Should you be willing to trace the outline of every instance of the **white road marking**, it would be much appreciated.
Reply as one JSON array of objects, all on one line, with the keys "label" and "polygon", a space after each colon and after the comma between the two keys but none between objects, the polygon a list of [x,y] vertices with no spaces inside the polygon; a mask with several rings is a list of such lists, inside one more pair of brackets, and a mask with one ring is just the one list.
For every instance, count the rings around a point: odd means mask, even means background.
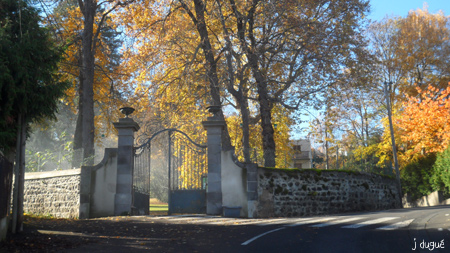
[{"label": "white road marking", "polygon": [[377,228],[377,230],[392,230],[409,226],[414,220],[415,219],[409,219],[411,220],[407,220],[396,223],[389,225]]},{"label": "white road marking", "polygon": [[438,228],[438,231],[443,231],[443,228]]},{"label": "white road marking", "polygon": [[194,217],[180,217],[178,218],[170,218],[165,220],[170,221],[188,221],[194,219],[204,219],[206,218]]},{"label": "white road marking", "polygon": [[261,237],[270,233],[272,233],[286,228],[284,227],[280,227],[282,228],[278,228],[264,233],[254,237],[241,244],[242,245],[244,246],[247,245],[253,241]]},{"label": "white road marking", "polygon": [[391,220],[399,218],[400,217],[382,217],[384,218],[379,218],[374,220],[370,220],[363,222],[355,224],[342,227],[343,228],[359,228],[361,227],[375,224],[380,223]]},{"label": "white road marking", "polygon": [[356,220],[358,220],[363,218],[365,217],[352,217],[350,218],[349,218],[341,220],[333,220],[329,222],[319,224],[310,226],[311,227],[323,227],[333,225],[349,222]]},{"label": "white road marking", "polygon": [[206,223],[210,225],[215,225],[230,224],[230,223],[232,224],[240,221],[244,221],[244,219],[230,218],[226,218],[222,219],[217,219],[210,221],[212,222]]},{"label": "white road marking", "polygon": [[279,224],[287,221],[291,219],[281,218],[275,218],[271,219],[267,219],[257,220],[259,221],[252,223],[259,226],[263,226],[275,224]]},{"label": "white road marking", "polygon": [[174,215],[172,216],[158,216],[150,217],[148,218],[155,219],[173,219],[173,220],[181,218],[191,218],[196,219],[213,218],[222,218],[222,216],[213,216],[207,215],[209,216],[201,215]]},{"label": "white road marking", "polygon": [[322,218],[313,219],[309,219],[302,221],[296,222],[292,224],[286,225],[285,226],[289,227],[293,227],[302,225],[314,223],[318,223],[327,222],[327,221],[337,219],[342,217],[320,217]]},{"label": "white road marking", "polygon": [[[231,219],[231,218],[228,220],[224,220],[222,219],[218,221],[212,221],[206,224],[213,225],[256,225],[261,226],[275,224],[280,224],[278,223],[289,221],[286,219],[241,219],[235,218],[237,219]],[[265,224],[260,224],[263,223]]]},{"label": "white road marking", "polygon": [[263,226],[275,224],[279,224],[285,222],[285,223],[289,221],[288,219],[231,219],[233,220],[225,221],[211,222],[207,224],[214,225],[214,224],[223,225],[231,225],[229,224],[236,225],[252,225]]},{"label": "white road marking", "polygon": [[276,224],[290,224],[303,221],[310,220],[314,218],[291,218],[289,219],[285,219],[283,220],[279,219],[278,221],[274,221],[269,223],[266,223],[258,224],[258,226],[264,226]]},{"label": "white road marking", "polygon": [[259,223],[264,222],[264,220],[258,219],[242,219],[242,220],[235,222],[234,225],[255,225],[253,224],[259,225]]},{"label": "white road marking", "polygon": [[197,219],[193,220],[187,222],[190,223],[198,224],[203,223],[218,223],[222,221],[226,221],[230,219],[228,218],[219,218],[221,219],[215,218],[199,218],[201,219]]},{"label": "white road marking", "polygon": [[[345,216],[325,217],[293,218],[284,218],[262,219],[229,218],[224,218],[220,216],[192,216],[176,215],[178,216],[154,217],[146,217],[150,220],[156,220],[158,219],[173,222],[185,222],[191,224],[220,225],[230,225],[234,226],[239,225],[255,225],[260,226],[277,225],[281,224],[285,227],[292,227],[317,223],[319,224],[309,226],[318,228],[345,223],[367,218],[368,217],[353,217]],[[376,219],[369,220],[355,224],[341,227],[343,228],[359,228],[364,226],[371,225],[399,218],[400,217],[385,217]],[[410,219],[385,226],[377,228],[377,230],[392,230],[409,226],[415,219]],[[258,238],[252,238],[252,239],[241,245],[245,245]],[[275,229],[266,233],[276,232],[280,229]],[[443,228],[438,228],[438,231],[443,231]],[[265,235],[265,233],[258,237]]]}]

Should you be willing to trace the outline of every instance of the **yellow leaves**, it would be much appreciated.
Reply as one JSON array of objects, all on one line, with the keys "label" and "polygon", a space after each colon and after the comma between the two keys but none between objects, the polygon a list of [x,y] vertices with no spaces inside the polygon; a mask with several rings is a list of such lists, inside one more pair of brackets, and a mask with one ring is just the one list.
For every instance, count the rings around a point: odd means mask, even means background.
[{"label": "yellow leaves", "polygon": [[[119,92],[124,92],[128,90],[128,84],[123,81],[123,68],[114,63],[116,59],[112,59],[111,55],[115,45],[111,44],[109,39],[117,39],[99,32],[98,42],[95,53],[94,94],[95,108],[97,116],[95,117],[96,133],[97,142],[101,144],[102,140],[101,136],[107,136],[113,131],[111,121],[117,120],[119,112],[117,108],[121,107],[122,103],[119,99]],[[50,17],[54,20],[48,25],[56,25],[58,39],[66,48],[63,61],[60,64],[59,69],[62,74],[62,78],[72,84],[66,92],[64,103],[70,106],[74,113],[78,110],[79,92],[81,73],[81,53],[82,33],[84,28],[83,17],[79,7],[70,6],[65,9],[63,8]],[[101,13],[97,13],[94,24],[94,35],[99,28],[98,25],[101,19]],[[114,25],[110,19],[107,19],[103,25],[106,30]]]},{"label": "yellow leaves", "polygon": [[363,146],[359,146],[354,149],[356,150],[353,150],[354,156],[356,161],[360,161],[369,158],[378,152],[379,149],[378,144],[372,144],[367,147]]},{"label": "yellow leaves", "polygon": [[[135,4],[128,5],[125,10],[116,14],[115,18],[121,20],[126,34],[129,38],[133,38],[123,51],[124,57],[124,67],[130,75],[130,81],[134,83],[134,91],[137,96],[136,107],[146,108],[139,117],[144,121],[151,121],[160,128],[176,128],[188,133],[196,142],[205,143],[205,134],[200,122],[208,116],[205,109],[207,105],[206,98],[210,96],[207,87],[208,80],[204,78],[202,64],[202,53],[195,50],[199,45],[195,35],[196,30],[187,17],[187,13],[180,12],[178,8],[169,18],[165,18],[169,10],[167,1],[140,1]],[[154,127],[151,131],[155,131]]]},{"label": "yellow leaves", "polygon": [[435,85],[440,85],[441,88],[445,87],[449,79],[442,71],[449,53],[448,48],[448,43],[450,36],[450,31],[449,27],[450,21],[450,17],[445,17],[442,13],[432,14],[426,10],[419,10],[414,11],[410,11],[407,17],[399,20],[398,32],[394,38],[395,45],[401,45],[395,51],[398,63],[402,70],[408,73],[408,77],[404,79],[401,85],[404,92],[410,95],[416,95],[414,89],[408,89],[408,87],[415,83],[421,85],[428,83]]},{"label": "yellow leaves", "polygon": [[[272,111],[273,118],[272,119],[274,130],[274,138],[276,146],[276,168],[283,168],[289,165],[293,150],[291,144],[290,130],[293,123],[287,110],[279,105],[275,105]],[[234,114],[226,118],[228,129],[230,135],[231,143],[235,148],[237,157],[240,161],[244,161],[243,150],[243,144],[242,119],[240,115]],[[250,155],[253,160],[262,161],[263,159],[262,139],[260,138],[261,128],[259,123],[255,124],[249,125],[250,143]]]}]

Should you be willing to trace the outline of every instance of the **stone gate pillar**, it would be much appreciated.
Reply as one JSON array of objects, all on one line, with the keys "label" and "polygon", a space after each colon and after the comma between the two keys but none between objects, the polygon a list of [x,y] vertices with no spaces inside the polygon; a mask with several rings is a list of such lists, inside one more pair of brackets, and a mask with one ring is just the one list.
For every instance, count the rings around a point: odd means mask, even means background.
[{"label": "stone gate pillar", "polygon": [[207,136],[208,160],[207,196],[206,203],[207,201],[206,213],[212,215],[218,215],[222,214],[222,197],[221,174],[221,157],[222,145],[221,140],[222,136],[222,132],[225,125],[225,121],[220,120],[217,114],[220,110],[220,106],[211,106],[207,109],[215,115],[207,118],[207,120],[202,122],[203,125],[207,132]]},{"label": "stone gate pillar", "polygon": [[133,201],[133,179],[134,157],[133,147],[134,143],[134,132],[138,131],[140,127],[134,120],[127,117],[135,110],[127,107],[125,108],[121,108],[122,113],[126,114],[126,118],[119,119],[119,122],[113,122],[114,126],[118,131],[118,140],[117,163],[117,169],[116,192],[114,202],[114,215],[118,215],[131,214],[131,209]]}]

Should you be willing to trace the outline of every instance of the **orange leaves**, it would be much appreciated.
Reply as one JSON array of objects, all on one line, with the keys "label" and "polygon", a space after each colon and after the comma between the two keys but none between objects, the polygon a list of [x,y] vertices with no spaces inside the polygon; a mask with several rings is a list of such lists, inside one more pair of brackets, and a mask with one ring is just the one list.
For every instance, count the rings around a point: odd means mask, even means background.
[{"label": "orange leaves", "polygon": [[420,96],[419,98],[409,97],[408,101],[404,103],[404,109],[396,123],[401,130],[402,135],[401,137],[402,141],[406,142],[412,151],[413,156],[423,151],[430,152],[441,152],[446,149],[450,141],[450,87],[440,90],[429,85],[426,90],[417,89]]}]

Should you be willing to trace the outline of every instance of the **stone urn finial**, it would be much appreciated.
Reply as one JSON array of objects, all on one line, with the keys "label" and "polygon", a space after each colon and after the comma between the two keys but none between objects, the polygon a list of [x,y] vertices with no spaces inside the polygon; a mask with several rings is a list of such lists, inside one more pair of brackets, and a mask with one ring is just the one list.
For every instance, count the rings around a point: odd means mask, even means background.
[{"label": "stone urn finial", "polygon": [[125,107],[118,109],[122,112],[121,113],[125,115],[125,118],[129,118],[127,117],[132,114],[135,110],[134,108],[130,107]]},{"label": "stone urn finial", "polygon": [[221,108],[221,106],[219,105],[210,105],[212,106],[208,106],[207,109],[209,112],[213,114],[213,116],[218,116],[218,112],[220,112]]}]

